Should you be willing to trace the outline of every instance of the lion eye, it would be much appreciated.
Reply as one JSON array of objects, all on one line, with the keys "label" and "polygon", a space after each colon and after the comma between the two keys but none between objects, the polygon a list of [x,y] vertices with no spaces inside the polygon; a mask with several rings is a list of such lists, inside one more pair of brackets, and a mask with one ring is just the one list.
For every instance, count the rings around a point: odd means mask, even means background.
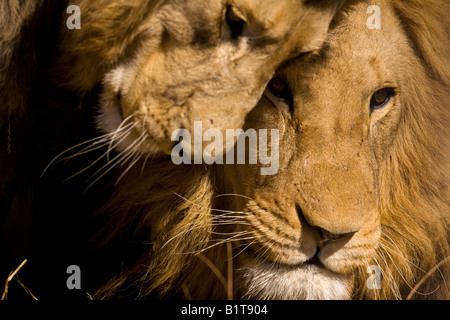
[{"label": "lion eye", "polygon": [[239,8],[229,5],[227,8],[226,17],[226,21],[230,29],[232,39],[236,40],[241,36],[242,36],[244,28],[247,23],[245,15],[242,12]]},{"label": "lion eye", "polygon": [[383,88],[383,89],[376,91],[372,96],[370,103],[370,107],[371,111],[382,108],[382,107],[386,105],[395,94],[395,92],[393,88]]}]

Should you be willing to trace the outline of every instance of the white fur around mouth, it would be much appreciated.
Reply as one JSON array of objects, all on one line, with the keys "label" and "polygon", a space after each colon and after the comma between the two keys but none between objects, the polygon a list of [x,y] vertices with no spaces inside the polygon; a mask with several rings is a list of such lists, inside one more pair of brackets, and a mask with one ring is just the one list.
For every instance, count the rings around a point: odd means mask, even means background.
[{"label": "white fur around mouth", "polygon": [[266,261],[255,260],[245,264],[240,270],[245,289],[244,297],[251,299],[270,299],[293,300],[344,300],[351,298],[353,280],[351,275],[343,275],[332,272],[314,263],[306,263],[300,266],[290,266],[273,263]]}]

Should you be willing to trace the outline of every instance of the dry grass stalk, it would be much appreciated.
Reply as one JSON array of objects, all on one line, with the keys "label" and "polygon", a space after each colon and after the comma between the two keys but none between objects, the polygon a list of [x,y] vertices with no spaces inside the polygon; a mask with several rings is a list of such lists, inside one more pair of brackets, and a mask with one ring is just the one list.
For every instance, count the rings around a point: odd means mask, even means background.
[{"label": "dry grass stalk", "polygon": [[228,266],[227,288],[227,296],[228,300],[233,300],[233,263],[232,246],[230,242],[228,242],[227,245]]},{"label": "dry grass stalk", "polygon": [[220,271],[214,264],[212,261],[202,254],[198,254],[197,257],[205,263],[213,272],[217,277],[223,286],[226,291],[227,291],[227,282],[225,278]]},{"label": "dry grass stalk", "polygon": [[20,281],[18,276],[17,274],[22,267],[27,263],[27,259],[25,259],[16,269],[11,272],[6,280],[3,294],[2,295],[1,300],[7,300],[8,291],[9,287],[9,283],[11,282],[14,277],[16,277],[17,281],[22,288],[23,288],[25,292],[35,300],[38,300],[36,296],[32,294],[32,292]]},{"label": "dry grass stalk", "polygon": [[448,256],[448,257],[441,261],[429,271],[426,274],[414,287],[406,298],[406,300],[411,300],[413,296],[421,286],[429,277],[433,275],[434,272],[438,270],[439,266],[440,267],[447,262],[450,261],[450,256]]},{"label": "dry grass stalk", "polygon": [[[211,269],[223,286],[227,294],[227,300],[234,300],[233,287],[233,260],[232,247],[231,243],[227,243],[227,254],[228,258],[227,263],[227,277],[226,279],[217,267],[216,267],[212,261],[202,254],[198,254],[197,257],[201,260]],[[190,294],[189,293],[183,283],[183,291],[185,292],[185,296],[187,297],[186,293]]]}]

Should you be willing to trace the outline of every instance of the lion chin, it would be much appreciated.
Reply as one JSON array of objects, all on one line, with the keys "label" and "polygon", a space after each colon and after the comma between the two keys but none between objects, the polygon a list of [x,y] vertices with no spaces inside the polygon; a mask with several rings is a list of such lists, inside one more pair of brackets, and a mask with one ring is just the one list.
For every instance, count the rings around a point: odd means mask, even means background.
[{"label": "lion chin", "polygon": [[242,282],[241,294],[243,298],[249,299],[290,300],[346,300],[351,299],[353,286],[353,276],[336,274],[315,263],[309,263],[298,266],[291,266],[276,264],[264,261],[253,260],[243,264],[240,270]]}]

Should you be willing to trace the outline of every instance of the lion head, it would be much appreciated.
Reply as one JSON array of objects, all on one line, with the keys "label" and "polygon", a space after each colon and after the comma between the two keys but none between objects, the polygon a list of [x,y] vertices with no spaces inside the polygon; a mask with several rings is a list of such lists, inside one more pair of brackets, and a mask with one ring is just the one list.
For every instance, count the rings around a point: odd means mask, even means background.
[{"label": "lion head", "polygon": [[275,70],[281,63],[302,53],[317,49],[325,39],[329,23],[339,2],[283,0],[273,5],[273,1],[225,1],[221,0],[205,1],[142,0],[138,1],[95,1],[79,0],[71,3],[79,6],[82,15],[81,30],[63,30],[58,71],[64,71],[63,81],[69,88],[87,91],[102,83],[100,128],[106,132],[113,132],[124,126],[131,125],[130,134],[117,146],[123,150],[134,143],[140,151],[154,154],[161,151],[170,154],[173,143],[171,139],[173,132],[178,129],[192,129],[194,121],[203,121],[205,130],[212,128],[222,130],[242,127],[245,115],[254,107]]},{"label": "lion head", "polygon": [[[324,40],[332,17],[343,0],[276,0],[100,0],[96,1],[80,0],[37,0],[33,1],[7,0],[0,2],[0,163],[5,174],[0,176],[0,199],[2,230],[8,230],[8,235],[28,234],[30,239],[35,235],[26,231],[17,232],[9,223],[13,221],[36,221],[28,217],[36,215],[39,225],[51,226],[39,219],[44,216],[49,220],[61,223],[59,218],[50,218],[56,203],[58,192],[87,208],[79,211],[86,215],[95,209],[97,202],[82,196],[78,197],[86,186],[71,179],[69,191],[63,180],[97,171],[99,176],[92,175],[90,192],[107,197],[108,193],[95,183],[118,165],[136,164],[139,157],[151,158],[159,151],[170,153],[172,131],[182,128],[190,130],[194,121],[202,120],[204,131],[211,127],[222,130],[241,127],[249,110],[255,106],[276,68],[296,56],[319,48]],[[64,150],[75,151],[76,155],[89,154],[84,166],[50,167],[51,159]],[[81,14],[81,29],[69,29],[67,24],[72,6],[78,6]],[[10,263],[9,257],[4,257],[3,247],[20,256],[18,246],[11,246],[15,241],[1,237],[2,262]],[[100,107],[98,127],[106,134],[98,139],[91,119]],[[43,201],[40,195],[47,192],[52,195],[51,200]],[[98,158],[95,152],[106,146],[108,150]],[[31,252],[43,261],[40,248]],[[110,159],[113,150],[118,150],[121,156]],[[70,208],[69,201],[58,201]],[[39,206],[44,202],[47,209]]]},{"label": "lion head", "polygon": [[[258,106],[247,119],[246,128],[279,128],[279,174],[272,176],[260,176],[256,170],[258,166],[227,166],[225,171],[232,184],[231,193],[244,195],[235,199],[233,210],[245,213],[245,224],[236,226],[236,232],[243,232],[251,240],[242,241],[246,248],[240,258],[244,297],[257,298],[350,298],[357,293],[388,298],[405,298],[419,280],[449,254],[448,137],[448,115],[449,76],[447,63],[449,42],[440,44],[424,37],[421,33],[431,29],[448,40],[448,33],[432,15],[438,12],[449,18],[450,10],[440,1],[434,1],[426,9],[411,1],[407,6],[397,1],[362,2],[348,7],[337,17],[326,46],[317,54],[298,59],[286,69],[282,69],[270,84]],[[448,267],[422,288],[419,292],[448,297]],[[377,265],[383,278],[380,291],[366,289],[367,267]],[[367,9],[372,4],[379,6],[382,17],[381,30],[366,28]],[[438,55],[428,54],[431,45]]]},{"label": "lion head", "polygon": [[[315,299],[449,297],[449,245],[450,209],[448,184],[450,73],[448,67],[450,48],[447,25],[450,9],[446,1],[431,1],[425,5],[418,1],[395,1],[377,0],[351,3],[344,7],[334,20],[327,44],[314,54],[303,56],[278,71],[255,109],[247,116],[244,128],[279,130],[279,173],[272,176],[260,175],[261,165],[176,166],[162,160],[154,161],[143,173],[138,170],[129,174],[104,210],[111,220],[107,235],[123,234],[130,225],[136,226],[130,236],[134,239],[148,239],[149,247],[135,265],[109,281],[98,292],[97,298],[112,297],[125,284],[138,286],[140,294],[182,292],[189,298],[222,298],[226,296],[238,298]],[[366,27],[367,7],[374,4],[382,10],[382,28],[376,31]],[[375,290],[367,286],[369,265],[380,269],[381,286]]]},{"label": "lion head", "polygon": [[[255,298],[351,298],[355,287],[365,291],[364,275],[371,264],[379,267],[383,276],[382,290],[371,292],[382,297],[404,297],[407,290],[413,288],[418,279],[448,255],[449,234],[448,177],[448,155],[447,102],[449,74],[441,72],[449,53],[440,50],[442,62],[432,61],[414,23],[404,25],[410,15],[419,13],[414,2],[407,8],[394,1],[375,1],[381,10],[383,22],[380,31],[366,28],[368,1],[346,8],[336,20],[326,47],[315,55],[300,59],[279,73],[272,81],[258,107],[248,116],[247,128],[278,128],[280,133],[279,174],[272,176],[258,176],[257,166],[227,166],[226,173],[232,183],[232,192],[246,197],[235,198],[233,210],[246,213],[245,224],[236,227],[236,231],[243,232],[252,240],[243,242],[248,246],[241,256],[245,295]],[[444,277],[437,276],[434,284],[420,291],[430,293],[442,285],[442,293],[448,294],[444,285],[449,279],[444,271]],[[427,24],[427,28],[439,28],[421,11],[422,16],[413,18]],[[439,2],[433,2],[434,9],[440,8],[448,17],[449,11]]]}]

